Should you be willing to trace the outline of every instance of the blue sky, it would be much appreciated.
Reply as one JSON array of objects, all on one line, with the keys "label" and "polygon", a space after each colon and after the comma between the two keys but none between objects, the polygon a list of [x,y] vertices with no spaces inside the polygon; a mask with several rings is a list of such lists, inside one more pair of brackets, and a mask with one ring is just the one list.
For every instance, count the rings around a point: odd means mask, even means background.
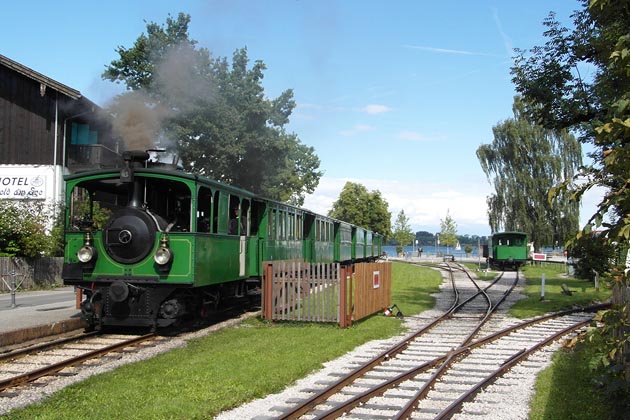
[{"label": "blue sky", "polygon": [[[3,6],[3,23],[0,27],[1,54],[80,91],[86,97],[104,107],[122,87],[99,79],[104,67],[117,57],[117,46],[131,47],[148,22],[164,23],[169,13],[175,17],[180,11],[191,15],[190,36],[218,57],[229,57],[238,48],[247,47],[250,60],[262,60],[267,66],[263,83],[267,95],[274,98],[287,89],[293,89],[297,105],[287,130],[295,132],[304,144],[314,147],[324,172],[317,191],[306,199],[305,207],[326,214],[347,180],[360,183],[370,190],[379,190],[388,202],[393,219],[403,208],[413,230],[437,231],[448,212],[458,225],[458,234],[489,235],[485,199],[492,191],[475,155],[478,146],[492,142],[492,127],[513,116],[511,108],[515,92],[509,72],[513,48],[527,49],[544,43],[542,20],[553,10],[561,22],[570,24],[570,13],[581,6],[577,0],[493,0],[461,1],[289,0],[247,1],[241,0],[127,1],[111,0],[107,2],[65,1],[14,2]],[[582,221],[593,213],[598,194],[589,194],[583,204]]]}]

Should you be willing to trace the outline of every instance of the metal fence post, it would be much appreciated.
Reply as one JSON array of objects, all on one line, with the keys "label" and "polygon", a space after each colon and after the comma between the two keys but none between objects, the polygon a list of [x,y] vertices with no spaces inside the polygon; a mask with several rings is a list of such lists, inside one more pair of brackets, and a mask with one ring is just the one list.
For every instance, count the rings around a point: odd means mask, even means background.
[{"label": "metal fence post", "polygon": [[[14,269],[13,271],[0,275],[0,277],[11,293],[11,308],[17,307],[16,300],[16,293],[17,289],[22,285],[23,279],[18,284],[17,277],[17,273]],[[9,283],[5,280],[5,276],[10,275],[12,278]]]},{"label": "metal fence post", "polygon": [[10,274],[12,277],[10,289],[11,291],[11,307],[14,308],[17,306],[16,303],[16,292],[17,288],[16,281],[16,274],[13,270]]}]

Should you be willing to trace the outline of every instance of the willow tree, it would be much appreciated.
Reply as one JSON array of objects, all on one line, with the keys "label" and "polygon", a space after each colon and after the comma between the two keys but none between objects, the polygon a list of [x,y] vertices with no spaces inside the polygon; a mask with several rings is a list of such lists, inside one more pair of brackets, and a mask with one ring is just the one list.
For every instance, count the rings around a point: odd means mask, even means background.
[{"label": "willow tree", "polygon": [[547,245],[562,244],[576,234],[579,228],[579,204],[569,200],[569,197],[557,194],[551,200],[549,193],[559,183],[571,181],[582,163],[581,147],[579,141],[565,130],[558,131],[546,129],[534,123],[529,117],[523,101],[516,96],[513,107],[514,118],[504,121],[493,127],[494,142],[489,145],[481,145],[477,150],[477,156],[489,182],[494,186],[495,192],[487,198],[489,223],[492,231],[521,231],[526,233],[537,248]]}]

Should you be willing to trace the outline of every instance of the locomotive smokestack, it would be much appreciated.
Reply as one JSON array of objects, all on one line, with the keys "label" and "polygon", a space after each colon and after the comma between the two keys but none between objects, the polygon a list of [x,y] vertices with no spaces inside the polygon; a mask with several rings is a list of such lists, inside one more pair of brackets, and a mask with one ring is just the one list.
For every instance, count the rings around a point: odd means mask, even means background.
[{"label": "locomotive smokestack", "polygon": [[140,207],[142,203],[142,194],[143,190],[140,182],[134,179],[134,167],[143,167],[149,158],[149,153],[142,151],[126,151],[123,153],[124,165],[120,173],[120,181],[123,183],[134,183],[130,187],[128,205],[134,207]]}]

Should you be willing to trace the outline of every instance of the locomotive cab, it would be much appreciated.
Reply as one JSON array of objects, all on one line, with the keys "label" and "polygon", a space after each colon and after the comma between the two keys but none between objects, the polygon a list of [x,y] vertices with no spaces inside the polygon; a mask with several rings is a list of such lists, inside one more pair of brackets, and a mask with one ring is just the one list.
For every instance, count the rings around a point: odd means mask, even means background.
[{"label": "locomotive cab", "polygon": [[194,317],[219,310],[220,305],[256,299],[260,293],[260,272],[258,236],[266,205],[248,192],[180,171],[150,166],[146,152],[128,152],[121,168],[75,174],[66,177],[66,243],[63,273],[64,284],[77,286],[86,297],[81,306],[83,315],[91,326],[107,325],[160,327],[170,325],[189,315]]},{"label": "locomotive cab", "polygon": [[[95,173],[91,176],[81,175],[69,191],[66,221],[66,254],[62,275],[65,284],[71,284],[80,288],[86,297],[81,306],[83,316],[91,326],[105,322],[111,325],[125,325],[130,317],[136,319],[135,323],[154,327],[168,325],[186,313],[192,302],[184,296],[174,296],[175,290],[182,285],[180,281],[175,282],[176,276],[186,269],[176,263],[178,235],[190,231],[191,189],[184,183],[159,177],[136,173],[139,168],[143,168],[148,154],[132,152],[125,155],[125,163],[119,174],[114,171]],[[182,283],[192,284],[190,278]]]},{"label": "locomotive cab", "polygon": [[501,232],[492,235],[489,242],[487,252],[484,248],[484,256],[488,253],[488,262],[493,267],[504,270],[510,268],[516,271],[527,259],[528,250],[527,247],[527,234],[520,232]]}]

